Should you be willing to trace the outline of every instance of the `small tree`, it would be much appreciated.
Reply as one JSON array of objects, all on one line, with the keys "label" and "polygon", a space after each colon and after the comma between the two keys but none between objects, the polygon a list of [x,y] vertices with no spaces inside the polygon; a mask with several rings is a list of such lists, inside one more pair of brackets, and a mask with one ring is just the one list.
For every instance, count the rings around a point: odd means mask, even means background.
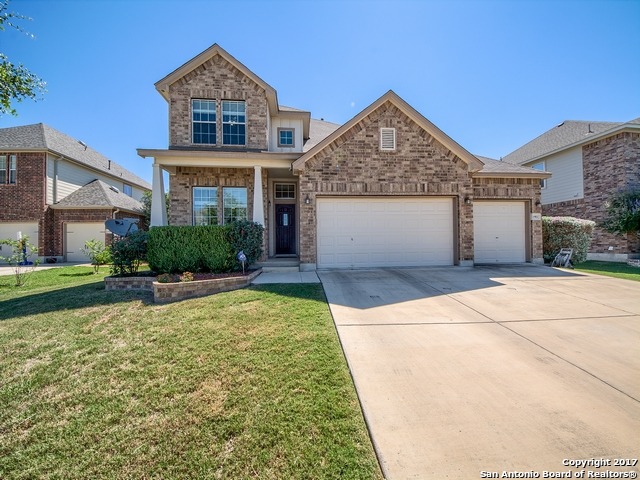
[{"label": "small tree", "polygon": [[621,190],[611,195],[606,205],[606,217],[601,226],[611,233],[620,234],[634,232],[640,232],[640,188],[636,189]]},{"label": "small tree", "polygon": [[114,275],[133,275],[137,273],[140,265],[146,258],[148,233],[144,231],[139,230],[130,234],[125,237],[121,237],[114,241],[111,246],[112,263],[111,272]]},{"label": "small tree", "polygon": [[39,259],[36,258],[32,263],[29,259],[35,254],[37,254],[37,247],[32,244],[28,241],[28,236],[23,236],[21,239],[15,240],[8,239],[0,240],[0,244],[11,246],[11,254],[7,256],[0,256],[6,262],[11,266],[14,272],[16,282],[15,285],[20,286],[24,285],[39,263]]},{"label": "small tree", "polygon": [[[143,206],[141,212],[144,217],[144,222],[147,227],[151,226],[150,225],[151,211],[152,197],[152,193],[153,192],[149,191],[144,192],[142,197],[141,202]],[[169,216],[170,208],[170,196],[169,192],[165,192],[165,204],[167,212],[167,216]]]},{"label": "small tree", "polygon": [[104,243],[98,240],[92,239],[85,242],[85,246],[80,250],[89,257],[94,268],[94,274],[99,273],[100,266],[111,262],[111,253],[109,247],[105,247]]}]

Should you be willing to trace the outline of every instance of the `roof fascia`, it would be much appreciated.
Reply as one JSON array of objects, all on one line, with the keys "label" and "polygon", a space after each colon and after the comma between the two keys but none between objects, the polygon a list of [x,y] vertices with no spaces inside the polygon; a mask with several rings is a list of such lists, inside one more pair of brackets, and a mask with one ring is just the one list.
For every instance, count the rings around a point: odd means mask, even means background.
[{"label": "roof fascia", "polygon": [[389,91],[335,131],[315,146],[294,162],[293,166],[294,172],[300,171],[307,160],[313,157],[346,132],[385,103],[389,101],[397,107],[413,121],[419,125],[436,139],[440,143],[464,161],[472,171],[480,170],[484,165],[481,161],[457,143],[431,122],[418,112],[394,92],[390,89]]},{"label": "roof fascia", "polygon": [[522,178],[545,179],[549,178],[553,175],[548,172],[523,173],[507,172],[502,173],[498,172],[474,172],[470,174],[472,178]]}]

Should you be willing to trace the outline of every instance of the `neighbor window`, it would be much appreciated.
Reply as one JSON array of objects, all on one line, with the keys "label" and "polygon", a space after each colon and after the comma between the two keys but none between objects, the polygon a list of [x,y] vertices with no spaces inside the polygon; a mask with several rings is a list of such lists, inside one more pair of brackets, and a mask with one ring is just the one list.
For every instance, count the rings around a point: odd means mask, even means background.
[{"label": "neighbor window", "polygon": [[223,140],[223,145],[246,145],[246,122],[245,101],[222,101],[222,108]]},{"label": "neighbor window", "polygon": [[396,149],[396,132],[395,128],[380,128],[380,150],[385,151],[392,151]]},{"label": "neighbor window", "polygon": [[16,155],[0,154],[0,184],[15,184],[17,176],[17,159]]},{"label": "neighbor window", "polygon": [[194,144],[216,144],[216,102],[213,100],[192,100],[192,131]]},{"label": "neighbor window", "polygon": [[217,187],[193,187],[193,225],[218,225],[218,206]]},{"label": "neighbor window", "polygon": [[127,184],[123,184],[123,193],[131,197],[133,196],[133,190],[131,185]]},{"label": "neighbor window", "polygon": [[228,187],[223,189],[223,223],[226,224],[236,220],[247,220],[247,189],[243,187]]},{"label": "neighbor window", "polygon": [[278,147],[294,147],[294,129],[290,128],[278,128]]},{"label": "neighbor window", "polygon": [[[545,162],[543,161],[532,165],[532,169],[536,170],[545,172]],[[547,186],[546,179],[541,179],[540,182],[540,186],[543,190]]]},{"label": "neighbor window", "polygon": [[295,199],[295,184],[275,184],[275,199]]}]

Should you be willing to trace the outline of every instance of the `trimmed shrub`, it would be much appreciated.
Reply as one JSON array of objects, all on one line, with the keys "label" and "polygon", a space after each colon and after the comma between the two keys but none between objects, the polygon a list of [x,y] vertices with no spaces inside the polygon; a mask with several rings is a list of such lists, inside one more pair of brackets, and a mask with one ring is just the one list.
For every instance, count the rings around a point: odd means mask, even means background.
[{"label": "trimmed shrub", "polygon": [[124,237],[121,237],[113,241],[110,248],[112,260],[111,274],[118,276],[133,275],[137,273],[140,265],[146,258],[148,235],[145,231],[138,230]]},{"label": "trimmed shrub", "polygon": [[172,226],[154,227],[150,229],[147,259],[152,270],[159,273],[207,272],[220,273],[240,270],[242,266],[237,260],[236,255],[240,250],[244,250],[248,264],[254,263],[262,254],[262,245],[263,227],[259,224],[247,221],[237,221],[224,226]]},{"label": "trimmed shrub", "polygon": [[561,248],[573,248],[572,262],[577,263],[584,262],[587,258],[587,254],[591,241],[591,237],[595,226],[595,222],[571,217],[542,217],[543,237],[543,255],[546,262],[552,261],[559,252]]},{"label": "trimmed shrub", "polygon": [[608,231],[615,234],[620,234],[628,232],[640,232],[640,188],[633,190],[622,190],[618,191],[611,196],[606,204],[607,210],[607,214],[606,218],[602,223],[602,227]]},{"label": "trimmed shrub", "polygon": [[205,272],[230,271],[233,267],[233,253],[226,236],[225,226],[163,226],[150,228],[149,235],[148,254],[147,258],[151,269],[159,273]]},{"label": "trimmed shrub", "polygon": [[[263,251],[262,247],[264,227],[258,223],[245,220],[239,220],[231,223],[226,226],[229,242],[236,256],[238,252],[243,251],[247,259],[247,264],[250,265],[256,262],[261,256]],[[242,268],[240,264],[237,264],[235,270],[238,270]]]}]

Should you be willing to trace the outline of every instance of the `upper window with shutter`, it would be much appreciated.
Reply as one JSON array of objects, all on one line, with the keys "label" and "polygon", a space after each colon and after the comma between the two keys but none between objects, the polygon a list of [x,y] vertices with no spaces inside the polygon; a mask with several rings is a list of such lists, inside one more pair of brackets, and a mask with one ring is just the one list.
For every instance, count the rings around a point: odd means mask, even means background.
[{"label": "upper window with shutter", "polygon": [[380,128],[380,150],[385,151],[392,151],[396,149],[396,128]]}]

